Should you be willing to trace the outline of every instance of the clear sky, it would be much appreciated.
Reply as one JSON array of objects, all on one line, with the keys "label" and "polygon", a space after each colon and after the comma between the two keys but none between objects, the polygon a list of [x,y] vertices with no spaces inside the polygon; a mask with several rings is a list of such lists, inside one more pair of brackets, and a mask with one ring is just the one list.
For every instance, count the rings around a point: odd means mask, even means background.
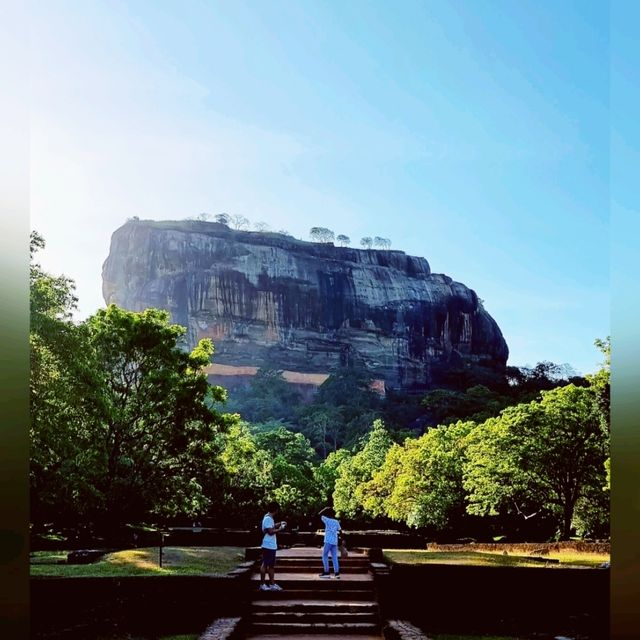
[{"label": "clear sky", "polygon": [[609,334],[609,16],[606,2],[562,1],[292,2],[47,1],[33,2],[31,184],[32,226],[43,234],[48,245],[40,260],[48,270],[75,278],[82,318],[104,305],[101,293],[101,266],[108,254],[111,233],[134,214],[144,219],[183,219],[204,212],[241,214],[306,240],[311,226],[325,226],[351,237],[354,247],[364,235],[389,237],[393,248],[428,258],[434,272],[444,273],[474,289],[501,328],[510,348],[510,365],[532,365],[541,360],[568,363],[584,374],[595,369],[601,358],[592,341]]}]

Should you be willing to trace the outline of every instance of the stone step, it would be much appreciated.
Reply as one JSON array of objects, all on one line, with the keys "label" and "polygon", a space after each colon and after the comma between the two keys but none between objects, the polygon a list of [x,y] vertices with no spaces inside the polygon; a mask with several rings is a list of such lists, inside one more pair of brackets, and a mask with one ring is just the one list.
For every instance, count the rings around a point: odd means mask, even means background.
[{"label": "stone step", "polygon": [[323,623],[327,624],[332,623],[348,624],[357,623],[369,623],[376,624],[378,621],[377,613],[373,612],[359,612],[355,613],[349,612],[323,611],[318,612],[302,611],[282,611],[258,612],[254,611],[250,616],[250,620],[252,624],[275,623]]},{"label": "stone step", "polygon": [[[288,640],[335,640],[336,636],[335,634],[316,633],[312,634],[300,633],[292,633],[287,635]],[[339,635],[340,640],[381,640],[383,636],[379,633],[373,634],[350,634],[348,633]],[[259,633],[244,636],[246,640],[282,640],[281,634],[273,634],[269,633],[265,634]]]},{"label": "stone step", "polygon": [[[374,583],[350,584],[343,580],[326,579],[321,587],[309,581],[301,582],[279,580],[275,583],[281,587],[282,591],[297,592],[304,592],[307,594],[319,593],[318,594],[326,593],[333,594],[333,597],[339,597],[335,594],[341,594],[347,591],[355,590],[369,592],[367,593],[374,594]],[[263,591],[258,588],[258,582],[256,582],[256,592],[262,594],[278,593],[278,591]]]},{"label": "stone step", "polygon": [[[276,567],[275,578],[276,583],[287,582],[292,583],[310,583],[320,589],[332,587],[329,585],[339,585],[343,583],[356,584],[362,584],[373,583],[373,575],[366,573],[353,573],[341,575],[341,578],[329,577],[331,578],[321,578],[317,572],[298,572],[278,571]],[[251,581],[260,581],[260,572],[257,572],[251,575]]]},{"label": "stone step", "polygon": [[[303,560],[288,560],[277,558],[276,561],[276,567],[311,567],[314,569],[322,569],[322,558]],[[338,559],[338,564],[342,567],[353,569],[363,569],[368,570],[371,565],[371,562],[342,562],[342,560]],[[329,565],[333,564],[330,557],[329,559]]]},{"label": "stone step", "polygon": [[333,623],[256,623],[249,625],[248,634],[270,634],[274,635],[281,634],[285,635],[296,634],[331,634],[343,638],[348,634],[356,635],[363,634],[373,635],[379,632],[378,625],[373,623],[351,623],[347,624]]},{"label": "stone step", "polygon": [[[319,549],[317,554],[313,556],[302,556],[300,557],[288,556],[278,553],[277,556],[278,562],[285,562],[294,563],[298,562],[302,563],[307,562],[321,562],[322,554]],[[338,556],[338,559],[345,564],[367,564],[371,561],[367,557],[363,556],[359,557],[347,557],[345,558]]]},{"label": "stone step", "polygon": [[[276,565],[275,577],[277,582],[281,580],[302,580],[315,582],[323,584],[327,582],[327,578],[320,578],[320,572],[316,569],[309,571],[290,571],[281,567],[279,571]],[[369,573],[347,573],[342,577],[348,582],[373,582],[373,576]],[[252,580],[260,579],[260,571],[256,571],[250,575]],[[338,582],[341,580],[331,577],[331,582],[335,581]]]},{"label": "stone step", "polygon": [[275,610],[280,611],[321,612],[326,611],[337,612],[348,612],[352,613],[365,612],[377,613],[379,608],[377,601],[339,600],[281,599],[279,600],[256,600],[251,603],[251,609],[255,612]]},{"label": "stone step", "polygon": [[[280,572],[303,573],[313,573],[318,574],[324,569],[321,563],[317,565],[304,564],[282,564],[278,562],[275,567],[276,573]],[[340,574],[361,573],[369,573],[369,566],[345,566],[339,563]],[[330,571],[334,570],[330,562]]]},{"label": "stone step", "polygon": [[374,593],[372,589],[357,589],[347,588],[339,590],[314,590],[313,588],[303,589],[288,589],[281,591],[262,591],[256,590],[255,597],[267,601],[277,601],[294,599],[297,600],[324,600],[335,601],[339,599],[343,601],[370,601],[374,598]]}]

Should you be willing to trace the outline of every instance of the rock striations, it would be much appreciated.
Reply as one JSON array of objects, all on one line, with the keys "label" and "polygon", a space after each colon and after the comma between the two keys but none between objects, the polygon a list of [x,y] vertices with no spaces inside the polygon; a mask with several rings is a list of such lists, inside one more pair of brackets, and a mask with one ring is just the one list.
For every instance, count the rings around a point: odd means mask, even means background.
[{"label": "rock striations", "polygon": [[326,374],[340,364],[361,363],[390,389],[426,389],[444,372],[468,362],[499,370],[506,364],[508,349],[498,325],[484,309],[475,292],[447,276],[431,273],[427,259],[405,255],[402,251],[364,250],[301,241],[281,234],[235,231],[217,223],[193,221],[130,221],[113,233],[109,255],[103,266],[103,293],[105,301],[133,311],[153,307],[169,310],[172,320],[187,327],[190,347],[203,337],[211,337],[216,347],[215,362],[231,373],[235,367],[247,372],[266,365],[301,374]]}]

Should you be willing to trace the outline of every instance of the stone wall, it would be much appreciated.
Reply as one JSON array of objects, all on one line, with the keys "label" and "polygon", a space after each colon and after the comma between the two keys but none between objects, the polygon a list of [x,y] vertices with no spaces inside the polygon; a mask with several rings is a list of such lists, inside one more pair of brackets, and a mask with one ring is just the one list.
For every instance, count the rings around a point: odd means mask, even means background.
[{"label": "stone wall", "polygon": [[388,575],[376,576],[383,618],[406,620],[430,632],[455,633],[488,633],[504,635],[544,632],[595,639],[608,638],[609,612],[609,589],[610,573],[609,569],[525,567],[490,567],[443,565],[397,565],[392,565]]},{"label": "stone wall", "polygon": [[249,594],[248,571],[239,570],[234,576],[132,576],[117,578],[54,578],[34,577],[30,579],[31,595],[31,625],[33,638],[81,640],[116,631],[131,633],[159,634],[202,633],[216,617],[240,616],[244,614]]}]

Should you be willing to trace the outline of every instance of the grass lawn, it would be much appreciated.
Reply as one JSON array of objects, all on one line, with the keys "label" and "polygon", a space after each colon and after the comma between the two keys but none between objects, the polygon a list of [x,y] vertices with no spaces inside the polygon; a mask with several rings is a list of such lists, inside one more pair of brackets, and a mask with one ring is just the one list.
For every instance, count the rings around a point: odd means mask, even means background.
[{"label": "grass lawn", "polygon": [[158,567],[158,547],[150,547],[120,551],[108,554],[96,563],[81,565],[57,564],[61,560],[66,560],[67,552],[62,551],[40,551],[31,553],[30,570],[31,576],[76,577],[101,577],[137,575],[176,575],[199,574],[226,574],[244,560],[244,548],[236,547],[163,547],[163,568]]},{"label": "grass lawn", "polygon": [[504,555],[500,552],[478,551],[441,551],[385,549],[384,553],[387,560],[391,562],[406,564],[422,564],[426,563],[492,566],[559,567],[573,567],[578,568],[597,567],[603,562],[610,560],[610,555],[604,554],[580,553],[574,550],[562,550],[558,552],[551,552],[544,558],[558,559],[561,563],[545,563],[533,561],[525,555]]}]

